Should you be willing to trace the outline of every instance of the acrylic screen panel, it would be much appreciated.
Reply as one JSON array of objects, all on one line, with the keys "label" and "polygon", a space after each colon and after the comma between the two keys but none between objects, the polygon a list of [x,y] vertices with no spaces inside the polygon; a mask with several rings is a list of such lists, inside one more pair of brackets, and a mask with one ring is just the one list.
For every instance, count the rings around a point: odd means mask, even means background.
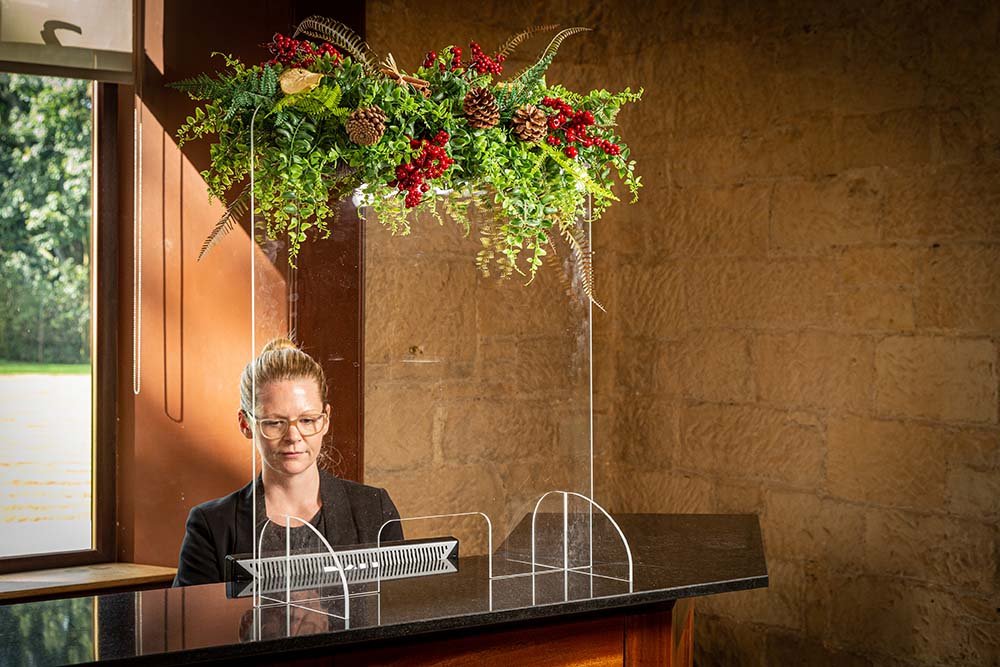
[{"label": "acrylic screen panel", "polygon": [[[358,221],[353,208],[348,208],[340,219],[330,223],[330,239],[309,239],[290,265],[286,239],[268,240],[262,238],[262,227],[259,219],[257,242],[246,241],[253,249],[253,280],[249,287],[252,300],[253,337],[247,355],[248,362],[275,338],[290,338],[325,369],[328,388],[325,396],[314,402],[316,410],[322,410],[324,401],[329,404],[332,416],[328,432],[323,436],[318,462],[321,469],[353,480],[347,457],[354,457],[351,423],[360,420],[357,411],[344,406],[357,387],[347,385],[344,378],[358,377],[360,372],[351,356],[352,348],[359,347],[358,334],[344,336],[341,332],[352,325],[343,322],[358,316],[356,304],[352,314],[332,302],[346,303],[357,297],[358,279],[356,267],[340,255],[331,260],[331,253],[346,252],[351,244],[344,237],[355,237]],[[260,409],[259,417],[273,417],[265,399],[268,391],[254,382],[251,386],[253,397]],[[261,475],[263,463],[259,454],[264,448],[258,440],[253,450],[256,456],[247,462],[247,479]],[[352,540],[328,526],[323,530],[335,544],[353,544]],[[258,497],[253,514],[258,536],[266,517],[261,510],[262,502]],[[317,543],[314,548],[325,551],[325,546]],[[378,526],[380,516],[371,520]],[[312,517],[298,517],[309,522]]]},{"label": "acrylic screen panel", "polygon": [[[294,332],[295,270],[289,267],[287,260],[286,243],[281,240],[270,241],[259,239],[248,241],[248,252],[252,253],[251,269],[253,278],[250,285],[249,295],[252,302],[251,315],[251,347],[247,352],[247,362],[253,361],[266,344],[273,339],[287,337]],[[255,537],[252,550],[247,551],[257,557],[260,543],[259,537],[267,521],[266,513],[257,511],[263,502],[253,494],[254,505],[251,514],[255,529],[251,532]],[[251,455],[247,468],[247,480],[256,479],[262,474],[263,462],[258,452],[257,439],[249,449]],[[252,381],[250,403],[257,403],[261,388]],[[242,526],[237,529],[250,531],[250,526]],[[260,491],[259,485],[255,485],[255,491]],[[274,525],[267,529],[273,533]]]},{"label": "acrylic screen panel", "polygon": [[[441,223],[428,213],[414,217],[410,235],[394,236],[369,213],[366,218],[365,270],[365,380],[364,391],[365,483],[387,488],[403,517],[469,512],[483,512],[492,520],[494,547],[501,552],[511,546],[506,538],[546,491],[565,490],[591,496],[590,309],[569,253],[551,250],[535,280],[516,274],[507,279],[484,275],[476,265],[481,232],[491,217],[472,208],[470,233],[446,217]],[[484,540],[473,539],[462,545],[462,554],[485,552]]]},{"label": "acrylic screen panel", "polygon": [[[579,267],[565,246],[554,246],[533,282],[523,274],[500,279],[495,268],[486,276],[476,262],[481,232],[492,216],[471,208],[469,232],[446,217],[440,222],[427,213],[413,216],[411,234],[394,236],[365,208],[360,221],[349,207],[334,225],[364,224],[363,399],[364,483],[387,489],[403,518],[481,512],[490,518],[494,551],[516,552],[519,561],[531,550],[523,530],[509,541],[510,532],[530,514],[544,493],[559,490],[592,496],[591,393],[591,306],[581,286]],[[330,298],[320,289],[299,290],[298,273],[329,271],[329,290],[341,289],[337,269],[309,266],[308,252],[299,256],[297,270],[286,267],[284,241],[267,241],[256,246],[253,285],[255,351],[272,338],[296,333],[298,310],[310,307],[306,300]],[[460,538],[464,555],[487,552],[486,525],[465,519],[403,523],[407,538],[452,534]],[[341,456],[328,436],[324,451],[324,468],[334,469]],[[248,466],[248,476],[260,474],[260,458]],[[572,512],[575,521],[589,521],[589,512]],[[351,415],[334,415],[332,429]]]}]

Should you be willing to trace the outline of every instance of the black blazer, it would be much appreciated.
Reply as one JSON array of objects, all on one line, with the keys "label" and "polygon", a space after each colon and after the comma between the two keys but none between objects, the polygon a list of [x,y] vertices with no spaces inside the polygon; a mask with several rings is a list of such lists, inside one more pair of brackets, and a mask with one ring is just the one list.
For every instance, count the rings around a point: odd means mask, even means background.
[{"label": "black blazer", "polygon": [[[197,505],[190,511],[173,586],[197,585],[224,581],[226,556],[232,554],[251,554],[253,549],[251,526],[253,522],[252,483],[227,496]],[[379,529],[385,521],[400,517],[386,490],[341,479],[320,470],[320,493],[325,536],[332,546],[356,545],[377,542]],[[399,540],[403,538],[401,523],[389,524],[382,532],[381,541]],[[258,506],[263,504],[263,487],[258,486]]]}]

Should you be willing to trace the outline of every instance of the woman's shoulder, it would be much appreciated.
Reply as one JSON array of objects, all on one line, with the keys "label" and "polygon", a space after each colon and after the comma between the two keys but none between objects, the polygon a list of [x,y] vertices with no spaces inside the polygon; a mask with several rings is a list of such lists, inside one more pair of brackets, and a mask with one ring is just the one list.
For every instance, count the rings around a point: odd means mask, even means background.
[{"label": "woman's shoulder", "polygon": [[208,520],[219,518],[231,517],[233,513],[250,493],[251,485],[249,484],[225,496],[203,502],[193,507],[190,512],[190,518],[203,517]]},{"label": "woman's shoulder", "polygon": [[330,515],[328,527],[334,525],[333,532],[347,543],[358,544],[373,543],[377,540],[403,540],[402,528],[399,524],[399,513],[387,491],[381,488],[338,478],[328,473],[321,472],[321,492],[324,508],[329,508]]},{"label": "woman's shoulder", "polygon": [[338,487],[352,499],[368,499],[373,500],[378,499],[381,495],[387,492],[382,488],[344,479],[321,470],[321,480],[327,485]]}]

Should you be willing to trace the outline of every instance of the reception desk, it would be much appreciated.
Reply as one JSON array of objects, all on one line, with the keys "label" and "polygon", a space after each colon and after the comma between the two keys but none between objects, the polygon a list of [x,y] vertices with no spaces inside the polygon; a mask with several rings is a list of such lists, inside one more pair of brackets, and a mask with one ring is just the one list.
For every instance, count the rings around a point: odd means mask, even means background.
[{"label": "reception desk", "polygon": [[[227,585],[221,584],[29,603],[0,608],[0,658],[38,665],[79,663],[97,660],[124,660],[144,664],[189,662],[309,665],[335,664],[480,665],[690,665],[693,648],[694,597],[765,587],[769,579],[756,515],[663,515],[635,514],[615,516],[630,545],[633,568],[628,581],[587,572],[541,569],[533,575],[505,576],[495,568],[490,578],[490,558],[472,555],[459,557],[457,573],[383,581],[377,589],[350,598],[350,622],[313,610],[308,602],[255,609],[249,597],[227,597]],[[27,619],[45,618],[48,629],[60,629],[55,638],[35,636]]]}]

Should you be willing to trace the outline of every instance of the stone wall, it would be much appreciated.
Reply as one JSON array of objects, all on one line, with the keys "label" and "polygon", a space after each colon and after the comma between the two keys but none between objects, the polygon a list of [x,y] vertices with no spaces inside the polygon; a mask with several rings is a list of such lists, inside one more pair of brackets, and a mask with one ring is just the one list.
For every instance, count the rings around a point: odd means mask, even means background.
[{"label": "stone wall", "polygon": [[771,576],[770,589],[699,600],[696,625],[699,664],[995,664],[999,659],[1000,445],[998,367],[1000,336],[1000,7],[991,2],[607,2],[407,3],[369,2],[369,40],[378,51],[391,50],[404,68],[420,61],[424,49],[476,39],[487,48],[523,27],[550,22],[595,26],[599,32],[566,41],[550,75],[572,88],[646,86],[646,99],[620,119],[646,184],[639,205],[615,207],[595,229],[598,290],[609,310],[595,322],[598,500],[618,511],[760,513]]}]

